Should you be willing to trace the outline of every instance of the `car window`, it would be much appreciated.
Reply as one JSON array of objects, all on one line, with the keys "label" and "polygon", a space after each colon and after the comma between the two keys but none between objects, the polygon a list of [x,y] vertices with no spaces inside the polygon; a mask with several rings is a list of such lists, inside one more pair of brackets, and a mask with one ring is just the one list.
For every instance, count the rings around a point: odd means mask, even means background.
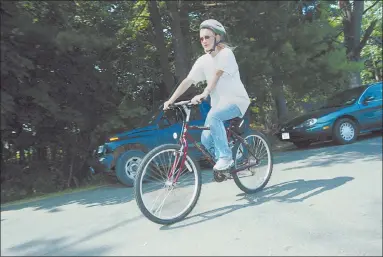
[{"label": "car window", "polygon": [[361,95],[365,89],[365,87],[356,87],[358,88],[354,88],[346,90],[336,94],[327,100],[325,105],[320,108],[327,108],[345,106],[354,104],[358,99]]},{"label": "car window", "polygon": [[165,112],[161,119],[165,121],[167,126],[173,125],[177,123],[181,123],[182,121],[181,115],[178,110],[174,109],[170,109]]},{"label": "car window", "polygon": [[375,98],[371,101],[382,101],[382,84],[377,84],[379,85],[374,85],[368,88],[365,93],[363,97],[364,98],[373,96]]}]

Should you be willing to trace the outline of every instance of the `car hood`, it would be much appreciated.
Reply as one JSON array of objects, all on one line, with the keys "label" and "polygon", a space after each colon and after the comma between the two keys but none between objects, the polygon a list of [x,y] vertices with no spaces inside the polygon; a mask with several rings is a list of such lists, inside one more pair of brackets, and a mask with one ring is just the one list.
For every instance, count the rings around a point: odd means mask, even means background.
[{"label": "car hood", "polygon": [[114,135],[119,138],[127,136],[133,136],[131,135],[137,136],[142,133],[153,131],[158,129],[157,125],[149,125],[151,126],[147,126],[138,128],[124,132]]},{"label": "car hood", "polygon": [[304,114],[296,117],[283,124],[283,127],[297,126],[301,124],[307,120],[311,118],[319,118],[331,113],[335,112],[341,109],[345,108],[345,106],[341,106],[343,107],[332,107],[314,110]]}]

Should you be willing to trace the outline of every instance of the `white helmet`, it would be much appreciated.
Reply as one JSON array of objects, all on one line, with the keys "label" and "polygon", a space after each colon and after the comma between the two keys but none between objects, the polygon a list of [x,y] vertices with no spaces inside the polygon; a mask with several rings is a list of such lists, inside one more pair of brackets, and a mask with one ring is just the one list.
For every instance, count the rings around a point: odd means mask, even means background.
[{"label": "white helmet", "polygon": [[203,21],[200,25],[200,29],[206,28],[210,29],[217,34],[221,35],[221,36],[226,34],[226,31],[222,24],[216,20],[212,19],[210,19]]}]

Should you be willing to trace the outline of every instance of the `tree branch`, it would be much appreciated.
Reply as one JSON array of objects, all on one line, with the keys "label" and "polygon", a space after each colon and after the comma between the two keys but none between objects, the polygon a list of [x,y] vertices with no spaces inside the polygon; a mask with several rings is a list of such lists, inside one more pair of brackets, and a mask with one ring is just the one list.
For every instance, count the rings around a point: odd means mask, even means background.
[{"label": "tree branch", "polygon": [[9,16],[9,17],[13,17],[14,16],[1,7],[0,8],[0,12]]},{"label": "tree branch", "polygon": [[370,37],[370,40],[371,38],[374,42],[375,43],[371,45],[382,45],[382,43],[383,43],[381,38],[373,36],[374,37]]},{"label": "tree branch", "polygon": [[374,7],[376,4],[380,2],[380,0],[377,0],[377,1],[365,10],[363,11],[363,15],[370,9]]},{"label": "tree branch", "polygon": [[377,20],[373,20],[370,24],[368,28],[366,30],[363,37],[356,50],[355,55],[361,54],[360,53],[361,51],[366,44],[368,39],[369,39],[372,33],[375,26],[376,26]]},{"label": "tree branch", "polygon": [[146,6],[147,8],[147,3],[145,3],[142,7],[142,8],[137,15],[133,18],[134,20],[132,27],[135,28],[136,22],[137,22],[137,18],[142,16],[142,14],[145,10]]},{"label": "tree branch", "polygon": [[343,19],[347,18],[351,12],[351,4],[349,0],[339,0],[339,6],[341,15]]}]

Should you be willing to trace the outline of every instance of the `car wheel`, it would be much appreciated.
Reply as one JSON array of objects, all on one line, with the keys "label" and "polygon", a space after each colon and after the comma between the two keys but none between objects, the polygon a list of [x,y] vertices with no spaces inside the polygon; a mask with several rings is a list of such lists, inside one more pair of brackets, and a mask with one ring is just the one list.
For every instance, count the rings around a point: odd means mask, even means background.
[{"label": "car wheel", "polygon": [[298,142],[293,142],[294,145],[298,148],[306,148],[312,143],[309,141],[300,141]]},{"label": "car wheel", "polygon": [[119,181],[123,184],[129,187],[133,187],[134,183],[137,173],[138,168],[141,162],[145,155],[142,151],[136,150],[130,150],[121,154],[117,161],[116,166],[116,175]]},{"label": "car wheel", "polygon": [[359,134],[358,126],[354,121],[348,118],[343,118],[335,122],[335,124],[333,134],[334,141],[338,144],[349,144],[354,142],[357,138],[358,132]]}]

